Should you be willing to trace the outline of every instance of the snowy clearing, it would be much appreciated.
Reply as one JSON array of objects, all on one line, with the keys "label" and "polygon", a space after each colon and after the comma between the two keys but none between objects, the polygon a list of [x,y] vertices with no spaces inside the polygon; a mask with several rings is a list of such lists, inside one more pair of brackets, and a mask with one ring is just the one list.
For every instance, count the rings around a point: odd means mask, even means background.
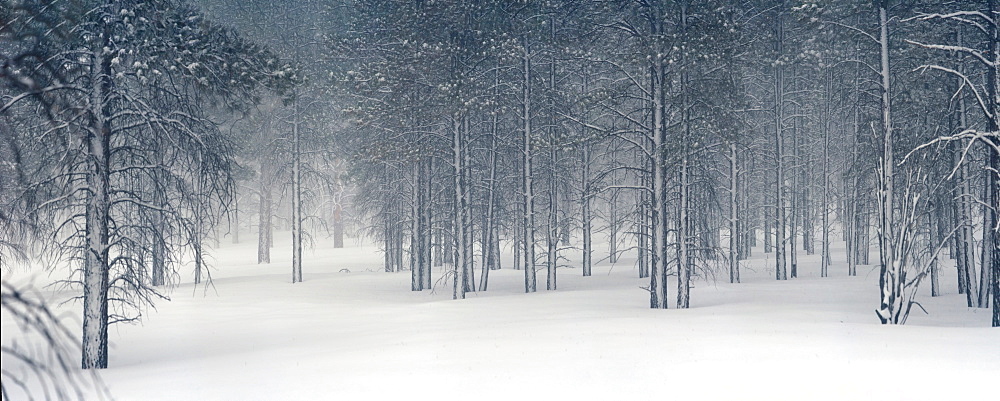
[{"label": "snowy clearing", "polygon": [[[376,248],[349,243],[347,248],[306,250],[304,283],[291,284],[287,249],[277,248],[272,265],[255,265],[254,244],[248,242],[217,249],[214,290],[181,285],[137,326],[113,326],[109,369],[101,373],[116,400],[166,400],[385,399],[418,395],[434,399],[541,399],[607,399],[680,397],[684,399],[878,399],[895,400],[946,399],[987,394],[1000,369],[1000,332],[989,328],[989,311],[966,308],[953,289],[954,269],[942,278],[947,294],[938,298],[920,297],[930,316],[916,311],[906,326],[881,326],[873,311],[878,301],[877,273],[866,267],[858,277],[847,277],[843,263],[835,258],[831,278],[818,278],[817,256],[804,256],[799,279],[776,282],[758,250],[740,285],[699,280],[692,290],[692,309],[648,309],[647,280],[637,278],[630,258],[615,265],[598,264],[592,277],[579,277],[579,269],[560,269],[560,291],[523,294],[523,273],[507,268],[491,273],[490,291],[452,302],[450,288],[410,293],[408,273],[381,273],[381,255]],[[4,342],[10,341],[10,317],[4,316]]]}]

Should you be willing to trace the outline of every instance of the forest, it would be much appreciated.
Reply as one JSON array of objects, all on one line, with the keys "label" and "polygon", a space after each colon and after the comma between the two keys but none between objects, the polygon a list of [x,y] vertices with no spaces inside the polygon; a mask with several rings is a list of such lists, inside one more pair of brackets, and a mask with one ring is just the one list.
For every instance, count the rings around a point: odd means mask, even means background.
[{"label": "forest", "polygon": [[[0,266],[3,278],[2,399],[155,399],[143,382],[150,376],[187,382],[157,396],[169,399],[215,387],[204,399],[327,399],[340,390],[363,399],[388,395],[363,367],[397,373],[411,390],[434,389],[449,399],[474,392],[483,380],[499,394],[516,394],[505,383],[588,398],[636,390],[641,375],[676,356],[686,378],[780,368],[781,361],[831,366],[860,364],[873,377],[829,396],[838,400],[880,394],[876,355],[883,345],[909,351],[885,354],[902,381],[908,354],[929,372],[986,378],[957,391],[981,397],[1000,369],[1000,63],[1000,12],[993,0],[303,0],[0,0]],[[291,348],[294,357],[257,365],[259,380],[283,381],[301,359],[341,384],[321,384],[323,373],[307,373],[298,385],[251,393],[255,382],[219,373],[231,366]],[[806,354],[850,341],[847,333],[861,332],[847,357],[826,353],[807,363],[755,333],[774,327],[789,331],[777,337],[798,343]],[[573,349],[546,363],[538,353],[601,341],[618,350],[606,365],[590,360],[605,351]],[[589,378],[568,373],[583,360],[590,369],[628,371],[588,393]],[[665,345],[624,344],[664,337],[706,354],[689,358]],[[673,384],[696,399],[737,397],[722,388],[703,393],[681,381]],[[292,339],[246,350],[269,336],[297,338],[320,347],[300,352]],[[747,332],[715,342],[710,337],[730,329],[712,318],[722,316]],[[740,387],[763,389],[769,374],[754,371]],[[211,356],[210,367],[184,377],[190,359]],[[155,347],[179,346],[177,360],[164,364]],[[776,397],[811,398],[804,383]],[[415,345],[383,350],[416,329]],[[757,361],[757,365],[718,359],[729,352]],[[679,335],[702,332],[703,343]],[[324,364],[343,357],[352,367]],[[763,390],[743,396],[771,399]]]}]

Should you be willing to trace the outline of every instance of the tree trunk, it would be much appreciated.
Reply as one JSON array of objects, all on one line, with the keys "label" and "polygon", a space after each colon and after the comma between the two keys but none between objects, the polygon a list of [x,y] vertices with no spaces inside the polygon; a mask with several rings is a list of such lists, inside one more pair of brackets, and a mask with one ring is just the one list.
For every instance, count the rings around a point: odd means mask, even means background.
[{"label": "tree trunk", "polygon": [[454,270],[455,279],[454,284],[453,299],[464,299],[470,286],[470,278],[469,271],[471,267],[472,257],[470,250],[471,246],[471,217],[469,211],[467,165],[468,160],[466,154],[467,150],[466,124],[464,115],[454,115],[452,123],[454,178],[455,176],[454,235],[456,253],[455,257]]},{"label": "tree trunk", "polygon": [[906,278],[902,263],[897,257],[895,251],[896,239],[893,232],[895,220],[894,207],[894,169],[895,161],[893,153],[892,121],[890,80],[888,22],[887,11],[885,2],[880,1],[878,5],[879,23],[881,94],[882,146],[879,162],[879,223],[878,227],[880,266],[880,306],[876,312],[882,324],[899,324],[903,307],[903,287]]},{"label": "tree trunk", "polygon": [[433,157],[427,157],[426,161],[419,163],[423,172],[422,176],[420,191],[421,196],[420,199],[421,204],[420,215],[423,222],[419,238],[422,245],[421,280],[423,289],[432,289],[432,258],[433,238],[432,240],[433,226],[433,216],[431,207],[432,197],[432,191]]},{"label": "tree trunk", "polygon": [[773,252],[773,244],[772,244],[774,236],[772,228],[774,220],[772,210],[775,208],[771,205],[764,205],[762,213],[764,222],[763,233],[763,241],[764,253],[769,253]]},{"label": "tree trunk", "polygon": [[[785,232],[787,228],[787,223],[785,214],[784,187],[785,182],[783,136],[784,113],[783,108],[784,98],[783,79],[783,66],[777,62],[774,67],[774,100],[775,150],[775,217],[774,223],[775,239],[775,276],[777,280],[786,280],[787,276],[785,254],[786,245]],[[783,55],[783,21],[784,1],[780,1],[776,10],[777,14],[776,23],[776,38],[775,47],[779,58]]]},{"label": "tree trunk", "polygon": [[333,217],[333,228],[334,244],[334,248],[344,248],[344,231],[343,210],[342,205],[338,202],[335,207]]},{"label": "tree trunk", "polygon": [[[998,215],[1000,211],[997,210],[998,200],[1000,200],[1000,152],[994,150],[989,159],[989,163],[991,170],[991,177],[990,190],[992,194],[993,208],[991,208],[985,219],[988,226],[992,227],[992,247],[991,264],[992,275],[991,279],[992,285],[993,312],[992,327],[1000,327],[1000,221],[998,221]],[[1000,140],[994,138],[993,146],[1000,147]],[[995,121],[992,128],[995,133],[997,128]],[[991,98],[995,99],[996,93],[994,91]],[[996,83],[996,74],[992,82]],[[996,38],[996,31],[994,30],[994,40]],[[996,50],[996,42],[994,41],[994,50]]]},{"label": "tree trunk", "polygon": [[[991,171],[986,171],[984,175],[985,184],[983,190],[983,196],[984,205],[982,208],[982,213],[984,218],[982,230],[982,234],[983,242],[980,261],[980,284],[978,294],[977,307],[982,308],[986,308],[990,307],[989,300],[991,293],[991,286],[993,273],[993,253],[991,247],[994,233],[993,228],[990,224],[990,217],[993,212],[989,205],[998,205],[998,198],[994,198],[993,180]],[[987,160],[991,160],[992,154],[987,146]]]},{"label": "tree trunk", "polygon": [[[559,226],[559,222],[558,215],[559,211],[558,202],[558,186],[556,182],[557,157],[558,157],[555,143],[550,143],[550,156],[549,197],[547,231],[546,237],[547,243],[546,290],[557,290],[557,281]],[[554,135],[550,135],[550,141],[554,142]]]},{"label": "tree trunk", "polygon": [[[110,184],[111,110],[106,101],[111,89],[111,60],[102,55],[94,55],[91,77],[94,87],[90,100],[95,123],[84,139],[88,154],[86,181],[88,189],[86,209],[86,235],[84,255],[84,288],[82,346],[82,369],[102,369],[108,366],[108,325],[109,257]],[[111,38],[104,38],[108,43]]]},{"label": "tree trunk", "polygon": [[271,226],[271,217],[272,213],[271,206],[271,191],[269,186],[262,182],[259,195],[259,212],[258,235],[258,264],[265,263],[270,264]]},{"label": "tree trunk", "polygon": [[411,203],[411,208],[412,212],[410,236],[410,255],[411,265],[410,269],[411,277],[411,291],[420,291],[424,289],[422,280],[424,264],[422,258],[424,254],[422,249],[423,221],[422,213],[423,205],[421,184],[423,179],[422,162],[418,160],[413,169]]},{"label": "tree trunk", "polygon": [[581,185],[582,191],[581,203],[582,235],[583,246],[582,265],[582,275],[586,277],[592,275],[592,222],[590,184],[590,164],[591,160],[590,149],[592,145],[589,142],[582,145],[582,181]]},{"label": "tree trunk", "polygon": [[387,217],[383,225],[384,247],[384,272],[394,272],[394,263],[393,259],[394,255],[393,246],[393,238],[391,224],[387,215]]},{"label": "tree trunk", "polygon": [[[205,231],[206,220],[204,214],[204,204],[199,200],[193,204],[194,225],[193,225],[191,242],[194,252],[194,284],[201,284],[203,265],[203,240],[205,237],[204,229]],[[196,195],[202,193],[202,178],[199,176],[194,179],[194,191]],[[201,159],[198,160],[199,168],[201,171]]]},{"label": "tree trunk", "polygon": [[743,216],[741,220],[743,223],[740,230],[744,237],[741,259],[749,259],[752,255],[752,249],[757,246],[756,225],[752,218],[756,215],[752,213],[751,203],[750,182],[750,175],[749,173],[751,165],[748,157],[741,158],[744,174],[742,174],[742,190],[743,194],[742,199],[742,210]]},{"label": "tree trunk", "polygon": [[821,277],[828,277],[829,273],[830,257],[830,246],[829,232],[830,228],[829,217],[830,210],[829,206],[830,181],[830,163],[829,158],[831,114],[830,109],[832,98],[833,74],[831,70],[828,76],[826,84],[826,98],[824,104],[825,109],[823,125],[823,138],[822,179],[823,187],[821,204],[819,210],[821,214]]},{"label": "tree trunk", "polygon": [[[801,190],[799,177],[801,173],[801,164],[799,141],[798,119],[793,117],[792,122],[791,157],[794,162],[789,172],[791,184],[791,192],[789,201],[791,213],[789,224],[789,278],[797,278],[797,262],[798,238],[802,205],[800,195]],[[796,84],[795,76],[793,73],[792,80],[792,91],[796,89]],[[793,116],[798,113],[797,109],[793,106],[791,113]]]},{"label": "tree trunk", "polygon": [[[956,264],[958,269],[960,293],[965,294],[968,307],[977,307],[977,293],[978,287],[976,282],[975,263],[975,254],[970,200],[971,198],[969,170],[967,162],[960,160],[961,165],[958,170],[957,184],[959,188],[959,196],[954,200],[956,220],[958,227],[956,234],[957,248]],[[956,154],[956,161],[961,156]],[[960,130],[965,129],[963,124]]]},{"label": "tree trunk", "polygon": [[497,148],[496,138],[498,134],[499,124],[497,113],[493,113],[491,120],[491,128],[489,162],[489,174],[487,186],[487,195],[485,222],[483,230],[483,258],[481,278],[479,291],[486,291],[488,285],[489,271],[495,268],[495,263],[496,257],[495,253],[496,237],[497,236],[496,229],[495,214],[497,172]]},{"label": "tree trunk", "polygon": [[[1000,327],[1000,220],[1000,183],[1000,137],[994,137],[985,141],[992,147],[988,161],[989,168],[987,172],[989,179],[987,189],[992,195],[986,199],[988,205],[993,205],[984,215],[984,224],[992,230],[992,241],[984,237],[984,262],[987,244],[992,243],[992,253],[990,257],[993,307],[992,322],[992,327]],[[999,131],[997,98],[1000,93],[1000,76],[997,72],[997,66],[1000,61],[1000,28],[994,23],[989,25],[989,56],[994,65],[987,69],[988,112],[992,118],[987,119],[987,130],[995,133]],[[985,15],[993,16],[996,23],[996,13],[994,0],[986,0],[987,9]],[[985,262],[982,269],[987,269]]]},{"label": "tree trunk", "polygon": [[[513,230],[512,250],[513,256],[513,264],[512,268],[515,270],[521,270],[523,243],[521,238],[524,230],[516,223]],[[519,214],[523,216],[523,212]]]},{"label": "tree trunk", "polygon": [[238,194],[234,194],[234,199],[233,206],[230,223],[230,230],[232,234],[232,244],[239,244],[240,240],[239,233],[240,229],[239,220],[239,199]]},{"label": "tree trunk", "polygon": [[618,251],[617,247],[618,243],[618,236],[619,226],[617,204],[617,200],[619,192],[617,190],[613,190],[609,203],[609,252],[609,262],[613,264],[617,263],[618,257]]},{"label": "tree trunk", "polygon": [[730,143],[729,148],[730,170],[729,174],[730,184],[729,193],[730,197],[729,218],[729,275],[730,283],[735,283],[739,281],[738,238],[740,238],[739,229],[739,213],[738,186],[739,178],[737,146],[735,143]]},{"label": "tree trunk", "polygon": [[450,244],[450,241],[446,240],[443,230],[441,226],[444,223],[439,219],[433,231],[434,233],[434,251],[436,256],[434,258],[433,266],[438,267],[443,266],[448,258],[446,255],[450,252],[450,246],[445,247],[446,243]]},{"label": "tree trunk", "polygon": [[929,263],[931,292],[932,297],[940,296],[939,261],[936,251],[940,239],[938,235],[938,225],[940,225],[940,207],[936,202],[933,210],[932,208],[931,214],[928,218],[927,252],[931,259]]},{"label": "tree trunk", "polygon": [[682,150],[683,154],[680,165],[680,183],[678,207],[677,238],[678,281],[677,308],[688,308],[691,268],[690,263],[692,258],[689,241],[692,235],[691,223],[692,219],[689,215],[690,196],[689,183],[689,159],[686,150]]},{"label": "tree trunk", "polygon": [[[152,223],[153,227],[151,250],[151,284],[154,286],[161,286],[165,284],[166,268],[166,250],[165,243],[167,234],[165,231],[165,226],[162,213],[156,212],[153,217]],[[164,202],[161,195],[158,190],[155,196],[158,205],[162,206]]]},{"label": "tree trunk", "polygon": [[[649,195],[645,190],[636,194],[638,217],[637,230],[638,234],[637,247],[637,253],[639,273],[639,278],[649,278],[650,272],[650,231],[651,223],[650,218]],[[641,184],[641,188],[648,188],[650,185],[648,175],[644,174],[640,177]],[[643,164],[649,165],[648,162]]]},{"label": "tree trunk", "polygon": [[299,112],[297,99],[293,99],[293,134],[292,199],[291,227],[292,235],[292,282],[294,283],[303,281],[302,272],[302,199],[301,176],[301,142],[299,128]]},{"label": "tree trunk", "polygon": [[522,226],[524,233],[522,239],[524,243],[524,269],[525,293],[536,292],[535,260],[534,215],[534,190],[532,165],[533,161],[531,115],[531,68],[529,43],[526,36],[523,42],[523,77],[522,100],[523,105],[522,114],[523,125],[522,138],[522,167],[523,219]]},{"label": "tree trunk", "polygon": [[[665,115],[667,87],[664,55],[655,52],[649,56],[650,60],[652,107],[652,147],[650,151],[652,159],[651,206],[651,248],[650,307],[656,309],[664,309],[668,307],[667,289],[668,259],[667,254],[668,214],[666,209],[667,201],[667,179],[665,148],[667,144],[666,135],[667,124]],[[650,10],[651,33],[654,37],[665,32],[664,11],[661,4],[657,3]]]},{"label": "tree trunk", "polygon": [[[677,237],[678,245],[677,298],[676,307],[680,309],[688,308],[690,300],[690,283],[692,271],[692,260],[694,256],[689,248],[691,239],[695,237],[696,229],[692,228],[691,204],[690,170],[691,166],[691,121],[689,95],[689,80],[686,51],[682,51],[681,58],[681,72],[680,77],[682,133],[681,143],[680,184],[679,213]],[[680,28],[683,39],[687,41],[688,3],[680,3]],[[704,202],[701,207],[708,207]],[[663,230],[664,238],[667,230]]]}]

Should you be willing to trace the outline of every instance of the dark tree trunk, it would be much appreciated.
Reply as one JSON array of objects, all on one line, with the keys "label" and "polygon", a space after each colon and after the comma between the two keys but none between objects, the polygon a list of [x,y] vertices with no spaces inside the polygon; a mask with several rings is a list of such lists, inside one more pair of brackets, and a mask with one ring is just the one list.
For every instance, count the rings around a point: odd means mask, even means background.
[{"label": "dark tree trunk", "polygon": [[91,101],[95,125],[86,134],[84,140],[88,155],[86,182],[88,190],[86,209],[86,233],[84,263],[83,325],[82,342],[82,369],[102,369],[108,366],[108,340],[109,244],[109,214],[111,203],[110,191],[111,127],[111,110],[105,99],[111,91],[111,59],[103,56],[94,56],[91,77],[95,86]]}]

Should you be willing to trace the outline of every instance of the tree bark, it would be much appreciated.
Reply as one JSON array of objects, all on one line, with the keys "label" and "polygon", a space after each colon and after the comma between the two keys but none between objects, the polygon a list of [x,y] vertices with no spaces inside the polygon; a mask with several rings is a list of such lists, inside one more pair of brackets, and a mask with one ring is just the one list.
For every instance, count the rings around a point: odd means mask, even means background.
[{"label": "tree bark", "polygon": [[880,264],[880,305],[876,312],[882,324],[899,324],[903,307],[903,287],[906,278],[902,261],[898,260],[895,250],[896,239],[893,233],[895,220],[894,205],[894,170],[895,160],[893,154],[892,119],[890,82],[891,74],[889,63],[889,41],[887,7],[884,1],[879,1],[878,5],[880,56],[881,93],[882,147],[879,161],[880,165],[879,188],[879,223],[878,228]]},{"label": "tree bark", "polygon": [[[691,123],[689,95],[689,77],[687,69],[687,55],[684,51],[681,55],[681,96],[682,142],[680,167],[679,212],[677,238],[678,247],[677,296],[676,307],[680,309],[688,308],[690,300],[690,283],[692,271],[692,260],[694,256],[690,249],[690,240],[695,237],[696,230],[692,228],[691,203],[690,169],[691,165]],[[680,5],[680,27],[682,38],[687,41],[687,3],[683,1]],[[662,230],[663,236],[666,237],[666,230]],[[660,201],[666,202],[666,196]],[[664,284],[667,277],[664,273]]]},{"label": "tree bark", "polygon": [[522,226],[524,233],[522,239],[524,243],[524,271],[525,293],[536,292],[535,255],[534,191],[532,166],[533,162],[531,114],[531,74],[530,51],[528,40],[526,36],[523,40],[523,59],[522,118],[523,122],[522,133],[522,165],[523,217]]},{"label": "tree bark", "polygon": [[411,265],[410,269],[411,277],[411,291],[420,291],[424,289],[422,280],[424,265],[422,258],[424,254],[422,247],[423,223],[422,211],[423,207],[422,200],[422,184],[423,176],[422,161],[416,161],[413,169],[411,203],[412,216],[411,220],[410,241],[410,255]]},{"label": "tree bark", "polygon": [[432,191],[433,157],[427,157],[426,161],[420,163],[423,171],[420,189],[421,208],[420,213],[423,223],[420,235],[420,240],[422,244],[422,254],[421,287],[424,289],[431,289],[432,285],[433,253],[432,255],[433,242],[432,233],[434,232],[433,223],[433,215],[431,207],[432,197]]},{"label": "tree bark", "polygon": [[833,72],[831,71],[827,77],[824,106],[823,137],[822,179],[823,187],[821,204],[819,210],[821,214],[821,277],[829,277],[830,253],[830,241],[829,237],[830,225],[829,218],[830,210],[829,206],[830,181],[830,148],[830,126],[832,117],[830,110],[832,100]]},{"label": "tree bark", "polygon": [[730,283],[735,283],[739,282],[739,249],[738,238],[740,238],[739,229],[739,201],[738,197],[739,185],[738,187],[739,178],[737,145],[734,143],[729,143],[729,149],[730,169],[729,174],[730,184],[729,193],[730,197],[729,218],[729,275]]},{"label": "tree bark", "polygon": [[259,212],[258,235],[258,264],[265,263],[270,264],[270,252],[272,227],[271,222],[272,209],[271,201],[272,197],[270,187],[262,182],[259,195]]},{"label": "tree bark", "polygon": [[590,184],[590,169],[591,157],[590,152],[591,144],[589,142],[582,144],[582,189],[581,208],[583,252],[582,259],[582,275],[586,277],[592,275],[592,222]]},{"label": "tree bark", "polygon": [[[667,123],[665,114],[667,87],[664,55],[655,52],[649,56],[651,64],[650,71],[652,103],[652,147],[650,151],[652,155],[651,193],[651,249],[650,302],[650,307],[656,309],[666,309],[668,305],[667,296],[667,231],[668,214],[666,209],[667,199],[667,178],[665,151]],[[665,33],[664,11],[661,3],[657,2],[650,5],[650,30],[653,37]]]},{"label": "tree bark", "polygon": [[302,199],[301,176],[301,142],[299,124],[299,115],[298,100],[293,98],[293,134],[292,199],[292,211],[291,215],[292,225],[292,283],[302,282],[302,236],[303,232],[302,225]]},{"label": "tree bark", "polygon": [[[977,307],[982,308],[990,308],[989,300],[991,293],[991,284],[993,272],[992,265],[992,253],[993,231],[989,224],[989,220],[992,208],[988,205],[998,205],[998,200],[993,197],[991,171],[986,171],[984,175],[983,198],[984,204],[982,208],[982,214],[984,218],[982,228],[982,243],[980,261],[980,283],[977,302]],[[987,146],[987,161],[991,157],[989,148]]]},{"label": "tree bark", "polygon": [[[108,329],[109,253],[110,186],[111,108],[107,102],[111,89],[111,59],[95,52],[91,69],[91,81],[94,88],[89,102],[95,123],[86,133],[85,144],[88,154],[86,181],[88,188],[86,211],[86,233],[84,263],[84,286],[82,352],[82,369],[105,369],[108,363]],[[106,37],[105,42],[110,43],[110,37]]]},{"label": "tree bark", "polygon": [[[786,245],[785,233],[786,229],[785,203],[784,199],[785,191],[783,135],[784,116],[783,107],[784,98],[783,79],[783,68],[781,63],[775,63],[774,70],[774,114],[775,136],[775,218],[774,222],[775,242],[775,276],[777,280],[787,280],[786,261],[785,253]],[[775,47],[780,61],[783,54],[783,21],[784,1],[781,0],[776,8],[777,15],[776,20],[776,36]]]},{"label": "tree bark", "polygon": [[240,229],[239,218],[239,199],[238,194],[234,194],[233,202],[233,206],[230,223],[230,230],[232,234],[232,244],[239,244],[240,240],[239,233]]}]

